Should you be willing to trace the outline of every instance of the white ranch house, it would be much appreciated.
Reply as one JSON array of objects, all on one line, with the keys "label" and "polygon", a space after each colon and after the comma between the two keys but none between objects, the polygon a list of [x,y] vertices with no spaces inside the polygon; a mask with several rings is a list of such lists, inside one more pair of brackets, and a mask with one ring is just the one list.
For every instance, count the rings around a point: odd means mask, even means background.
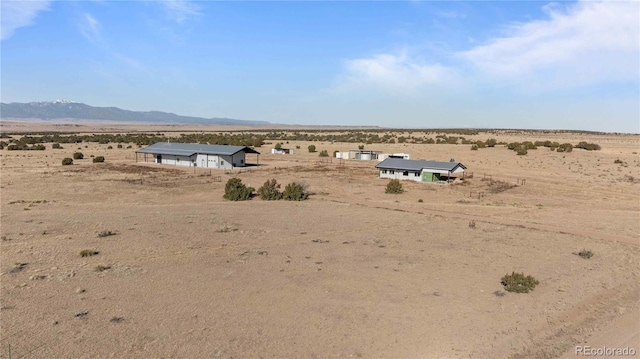
[{"label": "white ranch house", "polygon": [[418,182],[437,183],[464,178],[466,168],[462,163],[456,162],[444,162],[421,160],[412,160],[397,158],[387,158],[375,166],[379,171],[379,178],[405,180],[410,180]]},{"label": "white ranch house", "polygon": [[187,143],[158,142],[145,148],[136,151],[136,162],[138,162],[140,154],[144,162],[151,160],[151,162],[160,164],[192,167],[196,167],[220,169],[232,169],[235,167],[246,167],[246,154],[251,153],[256,154],[256,165],[260,153],[250,147],[242,146],[216,145],[210,145]]}]

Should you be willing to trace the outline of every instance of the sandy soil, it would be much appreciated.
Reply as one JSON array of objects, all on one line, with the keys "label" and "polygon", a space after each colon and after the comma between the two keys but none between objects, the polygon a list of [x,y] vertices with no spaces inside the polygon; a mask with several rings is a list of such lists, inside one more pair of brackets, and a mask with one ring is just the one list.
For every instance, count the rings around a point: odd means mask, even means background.
[{"label": "sandy soil", "polygon": [[[638,342],[640,283],[640,148],[637,135],[537,134],[506,133],[498,140],[561,140],[574,143],[583,140],[602,144],[602,151],[559,153],[539,148],[522,157],[502,147],[470,151],[468,145],[369,145],[370,149],[409,153],[415,158],[462,161],[474,176],[463,185],[447,186],[407,183],[402,195],[384,194],[386,181],[378,179],[374,161],[319,161],[318,155],[304,152],[309,143],[292,141],[286,146],[303,148],[291,156],[269,155],[270,145],[261,147],[260,166],[228,172],[174,168],[134,162],[134,151],[95,144],[63,145],[64,149],[40,151],[1,151],[1,337],[0,357],[11,358],[517,358],[573,357],[575,345],[640,347]],[[224,183],[234,175],[255,188],[271,177],[283,184],[299,180],[314,194],[305,202],[223,201]],[[504,293],[499,278],[513,270],[535,276],[541,283],[529,294]],[[349,150],[354,144],[314,143],[319,150]],[[64,168],[59,162],[78,150],[86,157]],[[585,248],[596,254],[588,261],[574,254]],[[106,156],[105,164],[91,164],[90,154]],[[100,252],[88,258],[78,255],[84,249]],[[106,229],[116,235],[98,237]],[[110,267],[98,273],[96,266]]]}]

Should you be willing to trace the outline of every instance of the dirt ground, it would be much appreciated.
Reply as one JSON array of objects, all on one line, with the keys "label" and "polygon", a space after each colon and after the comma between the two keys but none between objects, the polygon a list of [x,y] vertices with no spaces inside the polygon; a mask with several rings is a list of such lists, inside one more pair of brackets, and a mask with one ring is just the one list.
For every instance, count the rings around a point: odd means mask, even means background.
[{"label": "dirt ground", "polygon": [[[320,150],[349,150],[358,144],[291,141],[283,147],[301,146],[293,155],[272,155],[270,143],[258,148],[260,165],[229,172],[136,163],[133,149],[107,149],[107,144],[81,143],[43,151],[0,151],[1,289],[1,358],[572,358],[576,345],[632,347],[640,352],[639,320],[640,290],[640,137],[636,135],[551,133],[476,134],[482,140],[492,137],[505,141],[544,140],[576,143],[583,140],[600,144],[603,150],[560,153],[541,148],[521,157],[501,146],[471,151],[469,145],[371,144],[367,149],[410,153],[412,158],[462,162],[474,176],[459,185],[436,185],[404,182],[405,193],[398,195],[384,194],[387,181],[378,179],[374,161],[325,161],[305,150],[312,143]],[[229,202],[222,199],[225,181],[233,176],[256,188],[272,177],[283,185],[293,181],[303,182],[313,195],[304,202],[264,201]],[[499,279],[512,270],[534,276],[540,283],[530,294],[505,293]],[[60,161],[79,150],[86,158],[64,167]],[[595,254],[588,260],[574,254],[586,248]],[[106,163],[93,164],[90,155],[106,157]],[[255,163],[256,155],[247,155],[247,163]],[[98,254],[80,257],[84,249]],[[82,128],[99,131],[95,124]]]}]

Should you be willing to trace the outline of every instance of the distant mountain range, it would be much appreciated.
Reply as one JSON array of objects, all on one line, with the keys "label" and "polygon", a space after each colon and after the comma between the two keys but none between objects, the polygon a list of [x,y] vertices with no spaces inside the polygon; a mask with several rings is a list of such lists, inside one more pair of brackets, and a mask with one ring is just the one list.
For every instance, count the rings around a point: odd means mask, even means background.
[{"label": "distant mountain range", "polygon": [[157,111],[150,111],[146,112],[125,110],[115,107],[94,107],[83,103],[61,100],[50,102],[10,103],[0,103],[0,116],[1,120],[22,119],[63,120],[73,119],[77,120],[108,121],[138,123],[181,124],[211,124],[234,125],[266,125],[271,123],[264,121],[252,121],[223,118],[206,118],[176,115],[176,114]]}]

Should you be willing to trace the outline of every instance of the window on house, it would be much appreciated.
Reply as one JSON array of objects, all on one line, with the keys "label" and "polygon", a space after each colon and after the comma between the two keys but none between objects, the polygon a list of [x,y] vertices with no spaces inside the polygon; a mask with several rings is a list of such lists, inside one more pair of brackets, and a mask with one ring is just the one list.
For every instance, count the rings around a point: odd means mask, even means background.
[{"label": "window on house", "polygon": [[390,170],[389,172],[390,174],[394,174],[396,172],[394,170]]},{"label": "window on house", "polygon": [[420,175],[420,173],[418,172],[414,172],[414,176],[417,177],[421,176]]},{"label": "window on house", "polygon": [[404,171],[403,174],[403,176],[408,176],[409,175],[409,171]]},{"label": "window on house", "polygon": [[387,172],[387,170],[382,170],[381,172],[382,174],[386,174]]}]

